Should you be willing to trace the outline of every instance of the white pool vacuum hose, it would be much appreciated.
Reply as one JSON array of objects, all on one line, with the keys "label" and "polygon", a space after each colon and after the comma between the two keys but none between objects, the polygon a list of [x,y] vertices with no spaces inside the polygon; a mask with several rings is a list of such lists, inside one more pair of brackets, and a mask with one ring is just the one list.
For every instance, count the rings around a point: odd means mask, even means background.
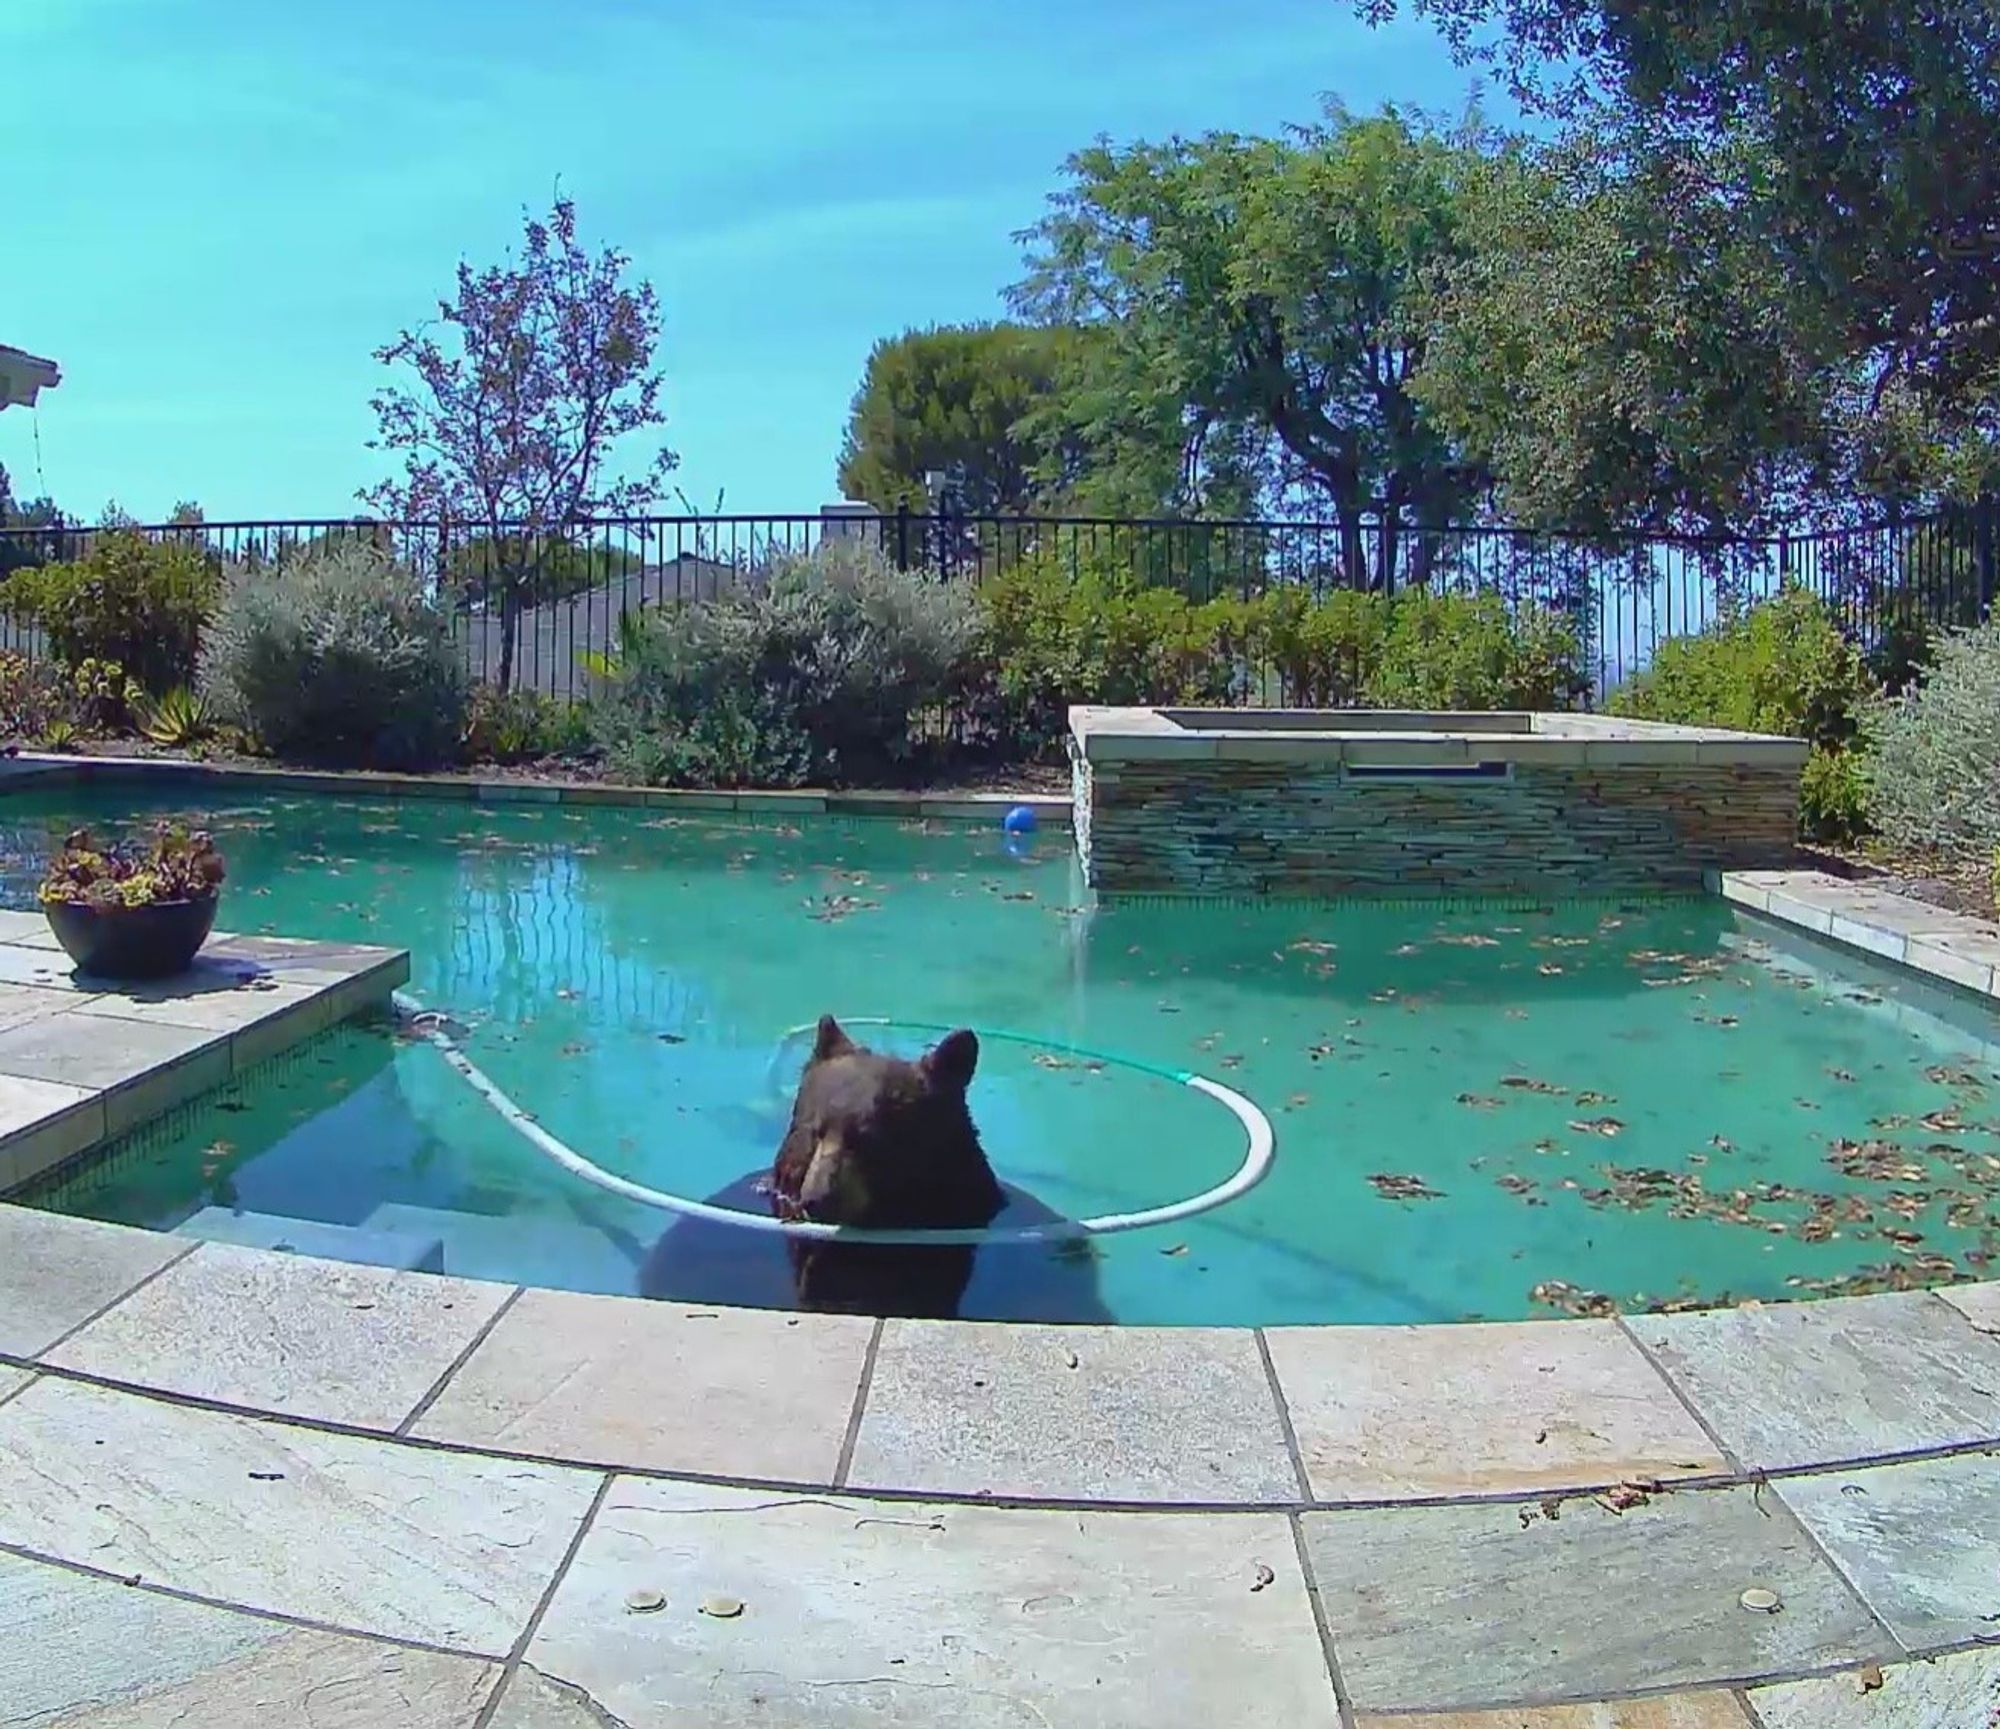
[{"label": "white pool vacuum hose", "polygon": [[[917,1246],[1056,1243],[1183,1222],[1226,1205],[1248,1193],[1266,1178],[1275,1160],[1275,1133],[1268,1116],[1248,1097],[1207,1077],[1014,1033],[981,1032],[980,1036],[1073,1053],[1112,1066],[1128,1067],[1182,1084],[1219,1102],[1235,1116],[1247,1135],[1244,1161],[1228,1179],[1196,1195],[1161,1206],[1079,1220],[1059,1220],[1028,1226],[933,1230],[874,1230],[807,1221],[787,1221],[665,1193],[605,1170],[543,1128],[466,1055],[441,1015],[426,1011],[404,992],[393,996],[397,1012],[506,1123],[553,1163],[603,1190],[650,1207],[737,1228],[797,1238]],[[873,1018],[846,1021],[854,1026],[901,1026],[930,1031],[950,1030],[919,1023]]]}]

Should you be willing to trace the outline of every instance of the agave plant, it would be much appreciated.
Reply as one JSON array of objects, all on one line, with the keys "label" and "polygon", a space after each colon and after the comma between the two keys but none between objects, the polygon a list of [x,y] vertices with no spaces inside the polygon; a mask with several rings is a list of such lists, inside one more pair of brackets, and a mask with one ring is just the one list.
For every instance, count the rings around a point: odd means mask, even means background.
[{"label": "agave plant", "polygon": [[173,688],[157,699],[144,699],[136,705],[136,717],[143,735],[151,742],[168,748],[184,748],[205,742],[214,736],[217,726],[215,714],[206,697],[184,686]]}]

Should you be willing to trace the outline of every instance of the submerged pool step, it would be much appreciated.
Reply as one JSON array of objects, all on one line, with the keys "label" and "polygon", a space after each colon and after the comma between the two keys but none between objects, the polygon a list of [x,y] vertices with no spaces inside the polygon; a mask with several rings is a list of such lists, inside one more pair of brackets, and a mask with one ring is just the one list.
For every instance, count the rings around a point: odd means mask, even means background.
[{"label": "submerged pool step", "polygon": [[442,1241],[445,1272],[462,1277],[578,1289],[622,1292],[631,1290],[635,1271],[634,1256],[597,1229],[542,1216],[494,1216],[400,1203],[383,1203],[364,1222],[362,1229]]},{"label": "submerged pool step", "polygon": [[175,1234],[248,1247],[403,1270],[443,1273],[445,1244],[440,1235],[379,1227],[372,1222],[356,1227],[210,1206],[175,1227]]}]

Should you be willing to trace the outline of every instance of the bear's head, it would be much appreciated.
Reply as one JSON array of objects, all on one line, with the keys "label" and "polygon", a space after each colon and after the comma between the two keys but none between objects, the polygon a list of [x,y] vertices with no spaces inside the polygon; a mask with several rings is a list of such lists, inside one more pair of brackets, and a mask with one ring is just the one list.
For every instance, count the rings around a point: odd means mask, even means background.
[{"label": "bear's head", "polygon": [[952,1229],[984,1226],[1003,1208],[1004,1195],[983,1152],[966,1100],[978,1059],[978,1040],[970,1030],[953,1031],[915,1062],[884,1055],[856,1044],[830,1015],[819,1021],[814,1046],[801,1078],[789,1127],[771,1173],[774,1197],[781,1212],[820,1222],[880,1229]]}]

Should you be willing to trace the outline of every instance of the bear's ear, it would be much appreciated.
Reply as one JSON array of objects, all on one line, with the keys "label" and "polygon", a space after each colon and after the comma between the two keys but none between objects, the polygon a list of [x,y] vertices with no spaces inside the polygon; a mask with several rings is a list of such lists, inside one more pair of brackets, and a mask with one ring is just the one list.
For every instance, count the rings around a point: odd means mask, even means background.
[{"label": "bear's ear", "polygon": [[928,1081],[960,1091],[967,1090],[974,1076],[979,1050],[976,1035],[970,1029],[959,1029],[950,1033],[920,1060],[920,1068]]},{"label": "bear's ear", "polygon": [[818,1022],[811,1060],[817,1062],[852,1053],[858,1048],[831,1014],[822,1016]]}]

